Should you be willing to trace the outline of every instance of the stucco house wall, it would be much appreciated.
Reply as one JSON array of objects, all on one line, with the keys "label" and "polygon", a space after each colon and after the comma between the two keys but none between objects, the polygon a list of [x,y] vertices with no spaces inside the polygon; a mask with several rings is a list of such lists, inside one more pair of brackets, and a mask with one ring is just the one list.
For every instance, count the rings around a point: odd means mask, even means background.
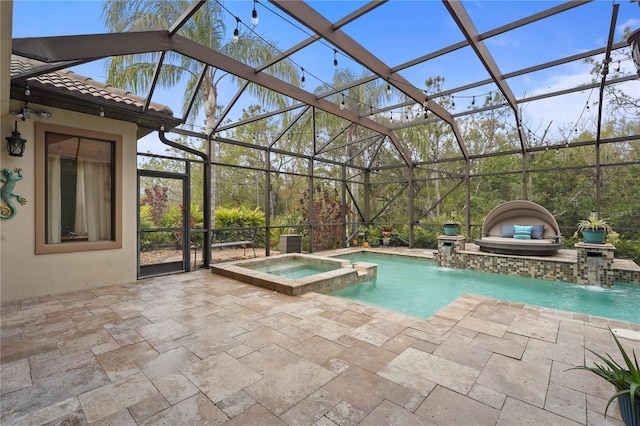
[{"label": "stucco house wall", "polygon": [[2,115],[1,126],[2,146],[0,157],[0,169],[10,169],[21,168],[24,178],[17,183],[14,191],[27,199],[27,205],[17,205],[18,211],[13,218],[1,220],[0,229],[0,298],[1,302],[95,288],[111,284],[129,283],[136,280],[137,251],[136,232],[137,221],[136,190],[136,124],[118,121],[112,119],[32,104],[28,104],[37,110],[50,112],[52,116],[46,123],[76,128],[121,135],[123,139],[122,178],[122,247],[118,249],[67,253],[35,254],[35,123],[40,117],[18,122],[18,130],[27,141],[24,157],[11,157],[7,154],[5,137],[10,135],[14,128],[15,114],[23,106],[18,101],[10,101],[10,113]]}]

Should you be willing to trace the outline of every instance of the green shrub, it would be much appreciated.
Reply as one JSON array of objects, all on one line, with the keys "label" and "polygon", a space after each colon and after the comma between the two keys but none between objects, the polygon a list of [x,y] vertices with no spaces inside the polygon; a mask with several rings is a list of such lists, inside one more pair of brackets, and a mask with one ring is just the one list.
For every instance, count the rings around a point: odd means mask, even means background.
[{"label": "green shrub", "polygon": [[414,247],[418,248],[437,249],[437,239],[441,232],[430,229],[425,228],[421,226],[415,226],[414,229]]},{"label": "green shrub", "polygon": [[617,258],[621,258],[632,259],[636,264],[640,264],[640,240],[624,240],[620,239],[615,245],[616,249],[615,256]]},{"label": "green shrub", "polygon": [[[280,236],[284,234],[301,234],[304,232],[304,228],[298,227],[294,227],[291,225],[298,225],[302,224],[302,218],[296,214],[287,214],[278,216],[273,220],[271,222],[271,226],[277,228],[271,228],[270,233],[270,244],[273,249],[279,250]],[[290,226],[292,227],[285,227]]]},{"label": "green shrub", "polygon": [[264,226],[266,222],[265,217],[265,213],[261,211],[257,208],[252,210],[245,207],[229,208],[221,207],[217,207],[215,211],[215,228],[222,228],[245,227],[259,227]]},{"label": "green shrub", "polygon": [[[215,211],[215,227],[219,229],[232,228],[244,228],[251,227],[262,228],[266,225],[265,213],[259,210],[259,208],[251,209],[244,207],[229,208],[221,207],[217,207]],[[255,242],[257,246],[264,247],[265,235],[264,229],[258,229],[256,233],[256,238]],[[245,238],[239,235],[236,239],[243,239]]]}]

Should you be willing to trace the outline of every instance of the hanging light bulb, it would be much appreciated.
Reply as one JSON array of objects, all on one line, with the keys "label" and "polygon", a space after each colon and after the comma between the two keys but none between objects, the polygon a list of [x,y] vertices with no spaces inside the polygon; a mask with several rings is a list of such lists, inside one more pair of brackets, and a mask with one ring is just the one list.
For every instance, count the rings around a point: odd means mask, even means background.
[{"label": "hanging light bulb", "polygon": [[338,50],[334,49],[334,57],[333,62],[334,66],[337,66],[338,64],[337,55],[337,51]]},{"label": "hanging light bulb", "polygon": [[239,41],[239,28],[240,18],[236,17],[235,16],[236,22],[236,28],[235,28],[233,33],[232,42],[235,43]]},{"label": "hanging light bulb", "polygon": [[340,105],[340,109],[342,110],[346,109],[345,108],[344,93],[343,95],[342,93],[342,100]]},{"label": "hanging light bulb", "polygon": [[305,79],[304,68],[301,68],[302,73],[301,82],[301,87],[304,87],[305,85]]},{"label": "hanging light bulb", "polygon": [[428,110],[429,109],[425,108],[424,113],[424,119],[427,120],[428,118]]},{"label": "hanging light bulb", "polygon": [[455,109],[455,104],[456,106],[455,101],[455,99],[452,95],[452,106],[451,104],[452,109]]},{"label": "hanging light bulb", "polygon": [[256,6],[257,0],[254,0],[254,4],[252,12],[252,21],[251,19],[252,24],[254,27],[258,25],[259,21],[258,14],[256,8]]},{"label": "hanging light bulb", "polygon": [[24,92],[25,96],[30,96],[31,94],[31,92],[29,86],[27,86],[29,85],[25,86],[25,88]]},{"label": "hanging light bulb", "polygon": [[387,95],[391,95],[392,94],[392,90],[390,84],[388,84],[386,89],[386,93]]},{"label": "hanging light bulb", "polygon": [[473,105],[471,106],[475,105],[475,96],[473,96],[471,105]]},{"label": "hanging light bulb", "polygon": [[429,100],[430,99],[426,98],[423,103],[423,106],[425,109],[428,108]]},{"label": "hanging light bulb", "polygon": [[393,122],[393,112],[390,112],[390,121]]},{"label": "hanging light bulb", "polygon": [[99,112],[99,116],[102,117],[106,116],[105,115],[105,113],[102,107],[101,107]]}]

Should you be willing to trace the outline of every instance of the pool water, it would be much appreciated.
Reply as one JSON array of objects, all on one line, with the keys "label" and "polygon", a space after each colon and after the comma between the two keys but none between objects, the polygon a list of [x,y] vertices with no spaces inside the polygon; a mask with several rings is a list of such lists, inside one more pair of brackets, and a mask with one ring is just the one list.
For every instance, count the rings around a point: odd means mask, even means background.
[{"label": "pool water", "polygon": [[420,318],[428,318],[465,293],[539,306],[640,323],[640,286],[617,282],[613,288],[607,288],[489,273],[438,267],[435,261],[402,256],[361,252],[339,257],[354,262],[358,261],[378,263],[377,278],[366,282],[329,293],[331,295],[352,300]]},{"label": "pool water", "polygon": [[290,259],[281,261],[244,266],[247,268],[257,271],[271,274],[286,278],[295,279],[304,278],[313,275],[337,269],[340,266],[333,264],[311,263],[300,259]]}]

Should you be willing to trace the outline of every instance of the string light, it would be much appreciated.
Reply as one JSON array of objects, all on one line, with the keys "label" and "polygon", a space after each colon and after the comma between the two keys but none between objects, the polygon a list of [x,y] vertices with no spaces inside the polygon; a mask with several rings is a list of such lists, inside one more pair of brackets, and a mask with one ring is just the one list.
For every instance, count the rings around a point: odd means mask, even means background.
[{"label": "string light", "polygon": [[99,116],[102,117],[106,116],[105,115],[105,113],[102,107],[101,107],[99,112]]},{"label": "string light", "polygon": [[621,68],[620,67],[620,59],[619,61],[618,59],[617,64],[616,72],[620,72]]},{"label": "string light", "polygon": [[428,108],[429,100],[430,99],[426,98],[423,103],[423,107],[426,109]]},{"label": "string light", "polygon": [[337,55],[337,51],[338,50],[334,49],[334,57],[333,62],[334,66],[338,67],[337,66],[338,64]]},{"label": "string light", "polygon": [[256,8],[256,6],[257,0],[254,0],[254,3],[252,13],[252,19],[251,21],[253,26],[255,27],[258,25],[259,21],[258,14]]},{"label": "string light", "polygon": [[392,94],[392,90],[390,85],[389,83],[387,84],[386,93],[387,95],[391,95]]},{"label": "string light", "polygon": [[27,86],[29,85],[25,86],[25,88],[24,92],[25,96],[30,96],[31,94],[31,92],[29,86]]},{"label": "string light", "polygon": [[304,68],[301,67],[302,74],[301,81],[301,87],[304,87],[305,85],[305,72]]},{"label": "string light", "polygon": [[235,28],[233,33],[232,42],[234,43],[238,42],[239,38],[239,24],[241,21],[239,17],[235,17],[236,21],[236,28]]},{"label": "string light", "polygon": [[471,105],[474,106],[475,104],[475,96],[473,96]]},{"label": "string light", "polygon": [[342,110],[346,109],[345,108],[344,93],[343,95],[342,93],[342,100],[340,105],[340,109]]},{"label": "string light", "polygon": [[456,97],[452,96],[452,103],[451,108],[455,110],[455,106],[456,106],[455,102],[455,98]]}]

